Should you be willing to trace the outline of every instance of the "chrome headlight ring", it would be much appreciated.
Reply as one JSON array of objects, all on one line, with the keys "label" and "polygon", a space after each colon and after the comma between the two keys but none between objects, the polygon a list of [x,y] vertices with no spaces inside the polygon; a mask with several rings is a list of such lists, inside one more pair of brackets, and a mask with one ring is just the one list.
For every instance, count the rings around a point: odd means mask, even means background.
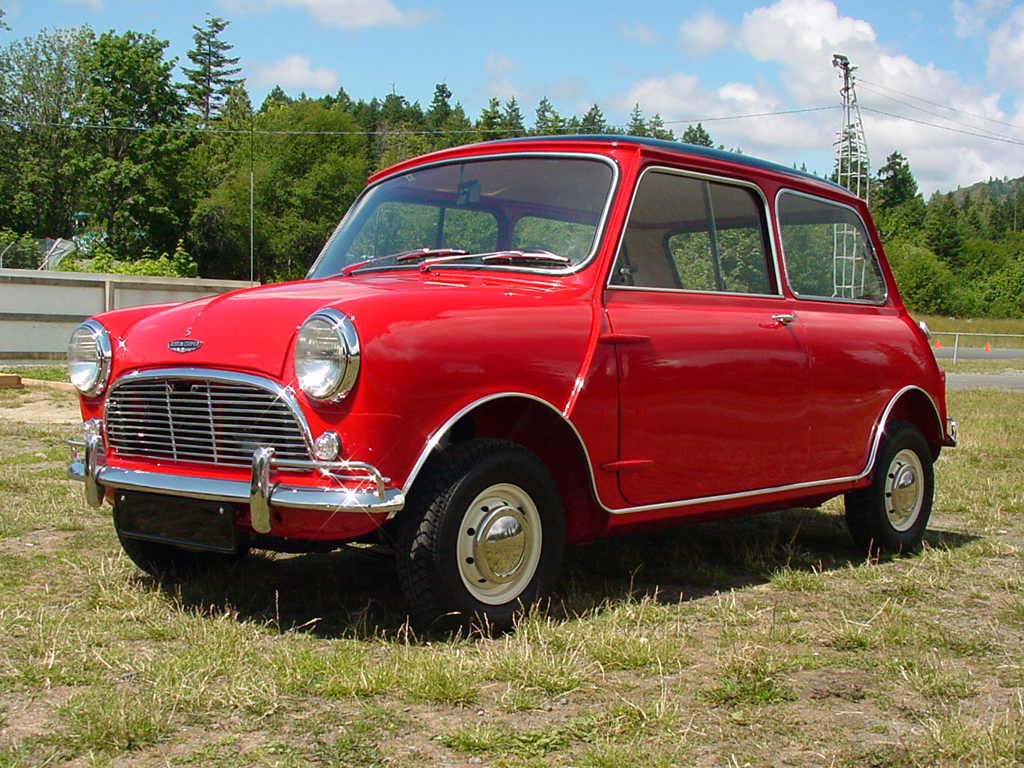
[{"label": "chrome headlight ring", "polygon": [[322,309],[309,316],[300,327],[296,338],[293,361],[298,385],[307,396],[319,401],[338,400],[347,396],[355,384],[360,366],[360,347],[354,324],[347,315],[335,309]]},{"label": "chrome headlight ring", "polygon": [[111,345],[108,332],[101,324],[93,320],[86,320],[74,330],[69,341],[68,352],[68,371],[71,382],[82,395],[89,397],[97,396],[105,389],[110,372],[111,352]]}]

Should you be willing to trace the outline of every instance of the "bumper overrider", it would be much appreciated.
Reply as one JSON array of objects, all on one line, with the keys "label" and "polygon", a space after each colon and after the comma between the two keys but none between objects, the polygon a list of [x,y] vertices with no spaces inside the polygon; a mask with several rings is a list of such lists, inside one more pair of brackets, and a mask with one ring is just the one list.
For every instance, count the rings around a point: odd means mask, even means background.
[{"label": "bumper overrider", "polygon": [[[91,506],[100,507],[108,489],[159,494],[182,498],[249,505],[251,526],[258,533],[269,534],[272,530],[272,510],[276,508],[309,510],[330,513],[387,514],[389,518],[402,509],[405,501],[401,489],[386,486],[387,480],[376,467],[362,462],[337,461],[331,462],[276,459],[273,447],[257,447],[253,452],[249,481],[187,476],[116,467],[107,464],[102,438],[98,435],[88,435],[84,441],[67,441],[76,453],[67,473],[69,478],[84,482],[86,499]],[[336,485],[316,487],[284,484],[275,476],[278,469],[320,471]]]}]

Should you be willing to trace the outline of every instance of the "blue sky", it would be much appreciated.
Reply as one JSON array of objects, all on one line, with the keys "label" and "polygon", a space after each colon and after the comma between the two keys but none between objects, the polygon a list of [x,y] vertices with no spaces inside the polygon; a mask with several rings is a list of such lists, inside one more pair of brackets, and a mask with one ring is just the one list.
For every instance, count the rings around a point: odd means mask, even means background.
[{"label": "blue sky", "polygon": [[845,53],[858,67],[858,90],[873,167],[877,169],[894,149],[906,155],[924,193],[946,191],[992,177],[1024,176],[1024,3],[1005,0],[719,0],[713,3],[652,0],[645,2],[496,0],[113,0],[0,0],[10,31],[0,33],[0,44],[48,30],[89,24],[96,31],[135,29],[169,40],[168,54],[183,60],[192,42],[193,27],[210,14],[231,21],[222,38],[234,45],[255,104],[277,83],[291,94],[324,95],[343,87],[353,99],[379,97],[393,91],[427,106],[437,82],[446,82],[473,119],[491,96],[517,98],[529,123],[539,99],[548,97],[563,115],[582,114],[596,102],[611,123],[624,124],[637,102],[647,118],[658,112],[678,134],[691,122],[701,121],[717,143],[768,159],[826,173],[832,166],[832,143],[840,125],[838,72],[831,66],[832,53]]}]

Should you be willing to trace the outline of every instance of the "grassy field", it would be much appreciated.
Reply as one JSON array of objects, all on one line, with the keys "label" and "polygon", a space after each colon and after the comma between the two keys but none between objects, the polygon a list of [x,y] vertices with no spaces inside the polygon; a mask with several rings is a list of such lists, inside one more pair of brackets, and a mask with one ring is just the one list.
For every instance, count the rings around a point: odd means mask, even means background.
[{"label": "grassy field", "polygon": [[553,608],[503,638],[418,637],[404,622],[390,560],[372,551],[346,551],[330,555],[258,557],[231,571],[170,590],[143,576],[121,555],[107,515],[84,505],[81,486],[63,480],[69,425],[18,422],[21,406],[66,407],[68,395],[31,389],[0,393],[0,671],[0,768],[36,766],[281,766],[654,766],[1008,766],[1024,764],[1024,411],[1020,394],[972,391],[950,393],[950,408],[960,422],[962,445],[942,455],[936,470],[938,498],[926,549],[918,557],[867,563],[851,548],[837,503],[592,545],[571,551]]}]

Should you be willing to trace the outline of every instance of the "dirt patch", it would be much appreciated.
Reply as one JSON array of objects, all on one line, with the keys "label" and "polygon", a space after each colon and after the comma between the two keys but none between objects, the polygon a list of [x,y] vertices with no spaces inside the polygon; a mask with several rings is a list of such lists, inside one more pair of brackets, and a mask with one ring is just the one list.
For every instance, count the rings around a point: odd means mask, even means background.
[{"label": "dirt patch", "polygon": [[73,424],[82,420],[78,404],[74,396],[70,393],[43,387],[29,387],[23,390],[9,391],[0,402],[0,419],[8,419],[31,424]]}]

